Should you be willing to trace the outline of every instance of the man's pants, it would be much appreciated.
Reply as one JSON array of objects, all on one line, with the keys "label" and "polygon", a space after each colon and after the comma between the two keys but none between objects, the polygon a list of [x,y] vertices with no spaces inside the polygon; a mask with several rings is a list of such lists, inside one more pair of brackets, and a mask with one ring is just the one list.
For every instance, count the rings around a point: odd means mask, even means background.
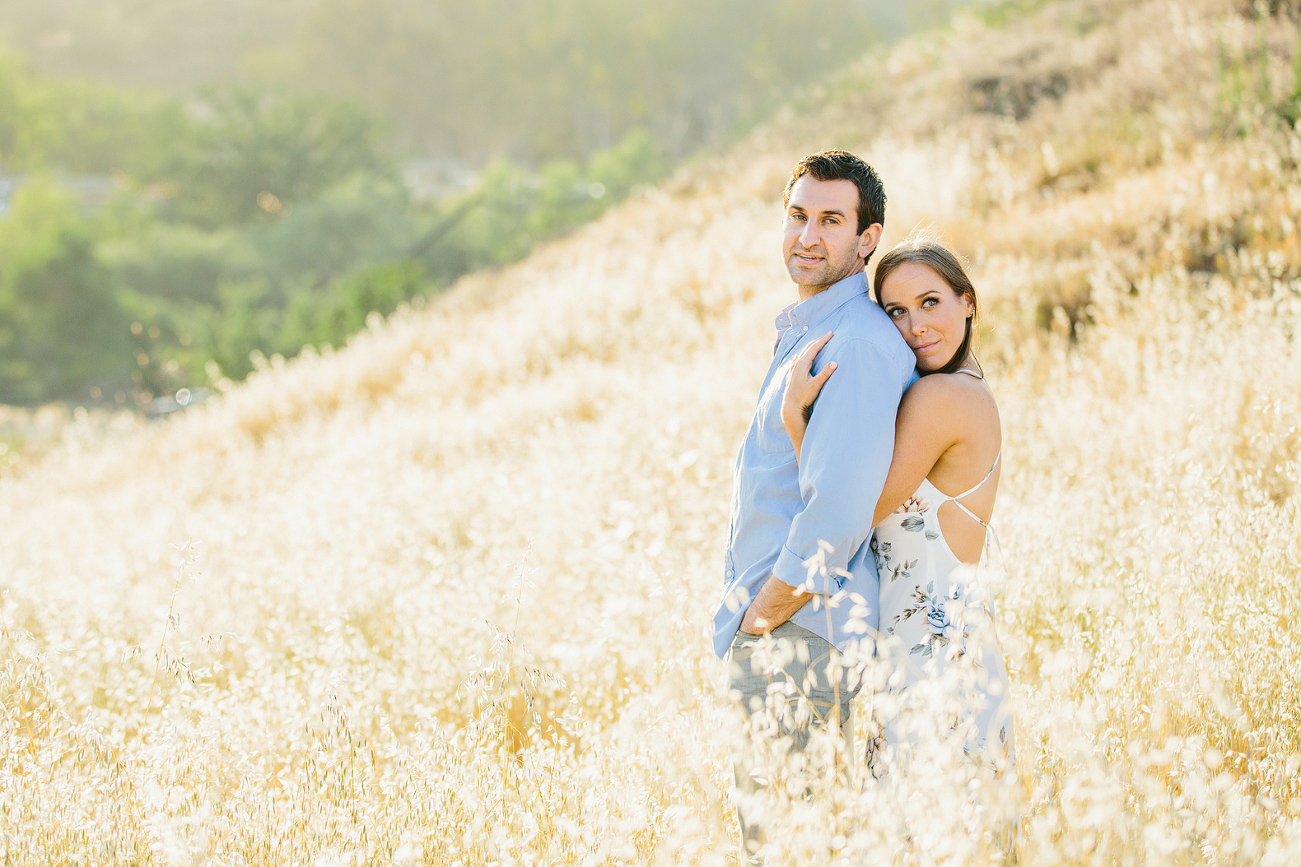
[{"label": "man's pants", "polygon": [[852,701],[861,687],[861,672],[842,663],[841,655],[826,640],[804,628],[788,622],[770,632],[771,639],[738,632],[734,637],[729,658],[729,689],[732,699],[741,703],[753,740],[738,747],[736,767],[738,806],[746,856],[753,856],[763,841],[761,809],[756,807],[755,796],[769,784],[769,768],[756,763],[756,745],[782,738],[790,738],[789,752],[803,754],[815,729],[828,730],[834,717],[845,746],[841,756],[852,754]]}]

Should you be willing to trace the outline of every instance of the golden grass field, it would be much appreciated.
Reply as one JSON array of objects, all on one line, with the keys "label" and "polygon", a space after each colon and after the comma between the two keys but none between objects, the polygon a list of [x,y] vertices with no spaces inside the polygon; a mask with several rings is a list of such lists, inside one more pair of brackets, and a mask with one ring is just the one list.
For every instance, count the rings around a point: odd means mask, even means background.
[{"label": "golden grass field", "polygon": [[[78,416],[40,456],[8,454],[0,476],[0,857],[6,865],[736,865],[724,669],[708,648],[709,617],[720,592],[732,464],[772,348],[771,319],[794,295],[779,258],[780,189],[795,158],[823,146],[848,146],[879,167],[890,195],[886,244],[923,222],[946,234],[970,260],[985,306],[981,353],[1003,415],[1005,469],[994,519],[1009,567],[998,622],[1015,690],[1023,865],[1301,865],[1301,235],[1301,133],[1272,117],[1299,47],[1296,20],[1222,0],[1061,0],[1000,30],[971,21],[863,60],[717,158],[701,161],[515,267],[467,279],[446,296],[377,322],[339,351],[275,361],[217,401],[166,423]],[[872,801],[845,796],[794,817],[784,846],[798,863],[985,863],[939,812],[922,845],[895,834]]]}]

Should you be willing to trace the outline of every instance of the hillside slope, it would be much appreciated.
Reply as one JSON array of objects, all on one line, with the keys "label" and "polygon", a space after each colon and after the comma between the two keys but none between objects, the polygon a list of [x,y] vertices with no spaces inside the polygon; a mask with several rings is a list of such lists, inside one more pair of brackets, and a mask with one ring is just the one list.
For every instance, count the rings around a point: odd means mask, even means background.
[{"label": "hillside slope", "polygon": [[[845,145],[877,165],[890,192],[887,245],[922,221],[945,231],[970,258],[986,308],[982,350],[1003,414],[1005,471],[995,520],[1010,569],[999,624],[1016,690],[1025,863],[1291,864],[1301,855],[1297,601],[1301,306],[1301,133],[1288,125],[1298,25],[1285,8],[1272,18],[1223,0],[1188,3],[1063,0],[997,30],[974,21],[861,62],[723,155],[690,168],[518,266],[470,279],[436,304],[400,313],[333,354],[269,370],[187,417],[100,440],[74,425],[61,452],[0,481],[0,550],[4,550],[0,821],[5,857],[20,863],[731,863],[734,829],[721,667],[708,651],[707,620],[718,593],[733,459],[770,352],[772,316],[793,297],[778,256],[779,194],[790,164],[808,150]],[[867,794],[831,818],[822,802],[792,813],[784,846],[812,863],[834,848],[854,862],[916,857]],[[981,863],[964,834],[936,834],[927,857]]]}]

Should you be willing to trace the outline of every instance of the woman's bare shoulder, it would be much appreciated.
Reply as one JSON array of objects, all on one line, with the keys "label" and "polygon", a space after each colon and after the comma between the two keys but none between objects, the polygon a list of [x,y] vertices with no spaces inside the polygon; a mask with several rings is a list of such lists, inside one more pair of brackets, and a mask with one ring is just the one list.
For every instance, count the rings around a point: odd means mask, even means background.
[{"label": "woman's bare shoulder", "polygon": [[917,380],[906,392],[905,399],[921,401],[928,403],[973,401],[980,402],[992,402],[993,395],[984,380],[967,374],[957,373],[932,373]]},{"label": "woman's bare shoulder", "polygon": [[901,411],[916,412],[936,422],[948,418],[968,425],[973,418],[989,414],[997,419],[997,408],[992,392],[983,380],[966,374],[956,373],[949,374],[933,373],[921,378],[908,389],[901,404]]}]

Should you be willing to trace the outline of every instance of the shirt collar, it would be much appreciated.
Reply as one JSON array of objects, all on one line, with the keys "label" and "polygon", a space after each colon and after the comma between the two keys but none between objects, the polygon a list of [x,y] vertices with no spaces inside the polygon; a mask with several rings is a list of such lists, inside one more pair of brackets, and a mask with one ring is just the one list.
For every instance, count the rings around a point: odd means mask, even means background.
[{"label": "shirt collar", "polygon": [[786,306],[775,320],[775,326],[780,333],[792,327],[799,326],[813,327],[824,320],[842,305],[857,295],[865,294],[867,290],[865,272],[859,272],[842,279],[809,299]]}]

